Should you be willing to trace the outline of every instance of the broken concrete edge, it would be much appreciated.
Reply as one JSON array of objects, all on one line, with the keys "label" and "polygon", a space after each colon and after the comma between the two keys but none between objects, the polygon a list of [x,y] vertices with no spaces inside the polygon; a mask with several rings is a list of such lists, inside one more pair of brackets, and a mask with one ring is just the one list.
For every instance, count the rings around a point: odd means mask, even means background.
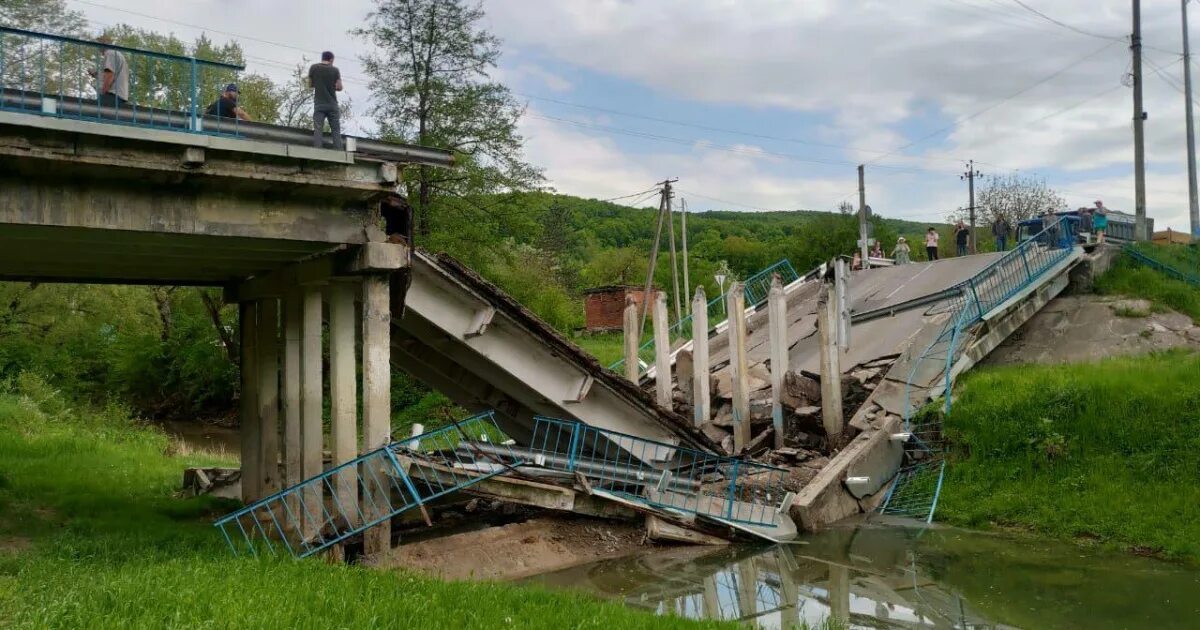
[{"label": "broken concrete edge", "polygon": [[283,297],[298,287],[325,283],[339,277],[353,277],[375,273],[391,273],[409,266],[411,258],[411,250],[407,245],[381,242],[368,242],[358,245],[341,245],[305,260],[225,287],[224,299],[228,303]]},{"label": "broken concrete edge", "polygon": [[[902,455],[902,447],[891,440],[892,434],[899,432],[902,426],[900,418],[892,417],[879,428],[873,428],[860,434],[806,485],[797,496],[790,510],[791,517],[806,531],[816,531],[829,524],[862,511],[858,499],[882,488],[899,471]],[[846,478],[863,471],[872,478],[855,496],[845,485]]]},{"label": "broken concrete edge", "polygon": [[591,376],[597,382],[623,397],[653,410],[659,424],[681,438],[683,445],[716,453],[722,452],[717,445],[687,418],[658,404],[654,396],[600,364],[594,357],[571,342],[558,331],[542,320],[502,290],[445,252],[434,254],[416,247],[414,255],[459,282],[526,331],[540,338],[556,352],[575,363],[584,373]]}]

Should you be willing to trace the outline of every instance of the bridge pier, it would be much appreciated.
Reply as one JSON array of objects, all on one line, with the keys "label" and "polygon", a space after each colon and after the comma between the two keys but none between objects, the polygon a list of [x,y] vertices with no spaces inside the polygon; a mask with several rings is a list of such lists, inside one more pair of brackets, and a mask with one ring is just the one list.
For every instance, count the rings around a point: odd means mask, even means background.
[{"label": "bridge pier", "polygon": [[[407,265],[409,250],[401,245],[372,242],[349,250],[299,263],[248,280],[230,290],[227,299],[239,302],[242,319],[242,370],[243,501],[254,502],[286,487],[320,474],[324,469],[323,452],[328,443],[333,467],[390,443],[391,323],[391,274]],[[376,507],[388,504],[382,497],[360,494],[354,471],[346,471],[306,492],[302,506],[292,506],[295,514],[307,512],[302,525],[309,533],[322,526],[321,507],[325,501],[334,501],[354,519],[369,523],[383,516]],[[364,540],[367,554],[390,548],[390,528],[386,521],[368,531]],[[329,436],[324,435],[323,399],[325,383],[323,345],[325,320],[328,324]],[[359,430],[360,371],[362,418],[360,439]],[[361,347],[361,371],[357,361]]]}]

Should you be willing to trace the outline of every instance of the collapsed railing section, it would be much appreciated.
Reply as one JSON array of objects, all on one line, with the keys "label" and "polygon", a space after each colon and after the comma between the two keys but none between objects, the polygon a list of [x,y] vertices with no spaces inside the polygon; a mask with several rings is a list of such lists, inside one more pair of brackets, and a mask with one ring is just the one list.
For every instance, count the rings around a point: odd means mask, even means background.
[{"label": "collapsed railing section", "polygon": [[[744,291],[745,303],[748,308],[755,308],[767,300],[773,275],[778,273],[784,286],[801,279],[788,259],[783,259],[749,277],[744,282]],[[725,295],[721,294],[711,299],[706,306],[710,335],[727,317],[725,302]],[[668,337],[672,340],[690,340],[693,335],[693,316],[689,314],[671,325],[668,330]],[[639,363],[639,374],[644,374],[655,358],[655,340],[651,338],[641,345],[638,351]],[[623,370],[624,358],[609,366],[609,369],[619,372]]]},{"label": "collapsed railing section", "polygon": [[[296,557],[306,557],[353,537],[392,517],[511,469],[522,463],[490,411],[464,420],[372,451],[218,519],[215,524],[235,554],[286,553]],[[494,447],[488,455],[473,447],[463,450],[459,446],[492,442]]]},{"label": "collapsed railing section", "polygon": [[[196,133],[239,135],[237,118],[216,119],[206,128],[204,118],[206,103],[217,100],[226,84],[235,82],[242,66],[85,40],[71,37],[0,26],[0,109],[55,117]],[[107,58],[117,60],[113,82],[127,80],[127,92],[122,83],[110,93],[101,94]]]},{"label": "collapsed railing section", "polygon": [[[1193,273],[1179,269],[1175,266],[1157,259],[1141,250],[1134,244],[1127,244],[1121,250],[1132,259],[1137,262],[1177,280],[1187,283],[1195,287],[1200,287],[1200,271]],[[1197,269],[1200,270],[1200,256],[1196,256]]]},{"label": "collapsed railing section", "polygon": [[914,388],[924,389],[928,384],[914,382],[926,361],[940,362],[945,413],[949,413],[952,399],[953,365],[961,352],[960,343],[967,329],[1006,301],[1035,284],[1043,274],[1070,256],[1075,251],[1079,218],[1074,216],[1063,216],[1049,222],[1041,231],[1022,241],[1011,251],[956,287],[957,294],[949,298],[938,310],[949,314],[941,331],[913,363],[906,382],[904,412],[905,430],[909,435],[905,445],[905,466],[896,477],[879,512],[906,516],[931,521],[935,512],[944,473],[943,446],[940,421],[931,419],[927,413],[914,422],[912,398]]},{"label": "collapsed railing section", "polygon": [[752,525],[773,525],[787,493],[784,487],[786,471],[772,466],[640,438],[576,422],[537,417],[530,446],[535,465],[583,477],[593,490],[605,492],[655,508],[674,511],[690,516],[703,516]]}]

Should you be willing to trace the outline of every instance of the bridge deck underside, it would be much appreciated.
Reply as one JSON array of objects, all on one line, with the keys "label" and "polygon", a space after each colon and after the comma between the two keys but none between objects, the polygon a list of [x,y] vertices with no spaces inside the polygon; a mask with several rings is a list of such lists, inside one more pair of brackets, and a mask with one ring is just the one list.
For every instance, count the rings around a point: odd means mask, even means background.
[{"label": "bridge deck underside", "polygon": [[0,279],[51,282],[61,282],[221,286],[332,250],[336,245],[322,242],[121,230],[109,230],[0,223]]}]

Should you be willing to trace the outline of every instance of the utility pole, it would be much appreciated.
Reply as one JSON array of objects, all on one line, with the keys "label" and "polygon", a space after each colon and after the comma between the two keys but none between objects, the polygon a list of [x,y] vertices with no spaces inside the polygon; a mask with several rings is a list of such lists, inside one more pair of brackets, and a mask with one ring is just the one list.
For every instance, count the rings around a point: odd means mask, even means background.
[{"label": "utility pole", "polygon": [[665,182],[666,208],[667,217],[669,222],[669,235],[674,304],[675,310],[675,321],[678,322],[682,319],[681,299],[679,281],[679,271],[678,267],[676,246],[674,213],[672,205],[672,200],[673,194],[671,190],[671,183],[669,180]]},{"label": "utility pole", "polygon": [[[683,295],[691,295],[691,283],[688,279],[688,199],[679,198],[679,232],[683,232]],[[691,314],[691,302],[689,301],[684,303],[688,306],[688,314]]]},{"label": "utility pole", "polygon": [[976,211],[974,182],[976,178],[983,174],[974,169],[973,160],[970,160],[967,165],[968,170],[959,178],[968,181],[969,187],[969,252],[973,254],[977,253],[976,222]]},{"label": "utility pole", "polygon": [[1133,92],[1133,117],[1135,161],[1135,211],[1136,215],[1135,240],[1149,240],[1146,231],[1145,153],[1144,148],[1144,123],[1146,115],[1143,109],[1141,23],[1140,0],[1132,0],[1132,11],[1133,31],[1131,37]]},{"label": "utility pole", "polygon": [[1194,240],[1200,235],[1200,198],[1198,198],[1194,132],[1193,115],[1189,39],[1189,28],[1187,12],[1187,5],[1190,0],[1181,0],[1185,106],[1185,114],[1187,142],[1187,164],[1189,188],[1189,210],[1191,235]]},{"label": "utility pole", "polygon": [[859,192],[859,227],[861,258],[862,269],[869,269],[869,247],[867,242],[868,226],[867,208],[865,201],[865,182],[864,165],[860,164],[858,168]]},{"label": "utility pole", "polygon": [[663,186],[660,192],[660,204],[654,242],[651,251],[643,297],[641,313],[637,330],[637,336],[639,343],[645,327],[645,322],[650,306],[651,289],[653,285],[653,277],[656,266],[668,197],[670,193],[670,185],[674,180],[669,179],[659,183]]}]

